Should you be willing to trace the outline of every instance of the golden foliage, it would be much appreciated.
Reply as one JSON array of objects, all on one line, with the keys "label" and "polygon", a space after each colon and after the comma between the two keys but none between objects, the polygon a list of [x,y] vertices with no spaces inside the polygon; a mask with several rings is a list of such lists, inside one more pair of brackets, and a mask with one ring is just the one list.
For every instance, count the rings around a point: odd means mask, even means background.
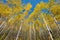
[{"label": "golden foliage", "polygon": [[29,11],[32,7],[32,6],[29,2],[24,9],[27,11]]},{"label": "golden foliage", "polygon": [[[57,25],[55,22],[54,18],[55,17],[57,21],[59,21],[60,23],[60,3],[59,5],[55,5],[57,4],[53,1],[55,0],[51,0],[47,3],[41,2],[35,6],[37,7],[34,8],[34,11],[29,15],[28,13],[32,10],[30,10],[32,7],[33,6],[29,3],[23,7],[21,6],[23,6],[21,2],[21,0],[7,0],[7,4],[0,3],[0,14],[1,18],[6,17],[8,17],[6,22],[8,25],[8,26],[13,28],[13,30],[17,30],[15,31],[19,30],[19,27],[22,26],[22,33],[24,34],[26,32],[32,31],[36,30],[34,31],[40,31],[40,27],[41,29],[42,27],[46,29],[44,30],[47,30],[46,25],[44,21],[42,16],[43,15],[46,22],[48,25],[49,26],[51,26],[49,27],[53,29],[58,26]],[[42,9],[50,9],[48,10],[52,13],[51,14],[49,14],[49,11],[48,14],[44,13],[41,12]],[[9,5],[10,5],[11,3],[12,7],[8,6]],[[50,15],[52,14],[55,16],[53,18],[53,16]],[[30,22],[32,22],[31,24],[30,26]],[[24,17],[29,16],[26,18]],[[10,40],[12,40],[11,38]],[[24,22],[21,22],[22,21]],[[0,21],[0,23],[1,23],[1,22]],[[21,24],[22,24],[22,25],[21,26]],[[33,32],[33,33],[34,33],[35,32]],[[21,38],[21,40],[22,40],[22,39]],[[28,40],[28,39],[27,38],[27,40]],[[42,14],[42,15],[41,15],[41,14]]]},{"label": "golden foliage", "polygon": [[55,15],[56,15],[60,14],[60,10],[59,12],[60,8],[60,5],[53,5],[51,8],[51,12]]}]

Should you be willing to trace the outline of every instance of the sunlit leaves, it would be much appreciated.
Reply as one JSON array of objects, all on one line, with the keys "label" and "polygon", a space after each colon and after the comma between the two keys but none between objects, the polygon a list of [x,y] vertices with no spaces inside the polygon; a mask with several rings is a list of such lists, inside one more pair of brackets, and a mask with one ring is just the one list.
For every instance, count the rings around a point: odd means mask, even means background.
[{"label": "sunlit leaves", "polygon": [[7,16],[12,13],[12,9],[8,6],[3,4],[0,4],[0,14],[5,17],[6,16]]},{"label": "sunlit leaves", "polygon": [[51,12],[55,15],[56,15],[60,14],[60,10],[59,12],[60,8],[60,5],[55,5],[51,7]]},{"label": "sunlit leaves", "polygon": [[25,8],[26,11],[29,11],[32,7],[33,6],[29,3],[28,3]]},{"label": "sunlit leaves", "polygon": [[[32,7],[31,3],[28,3],[27,5],[25,5],[21,3],[21,0],[7,0],[7,3],[6,4],[3,4],[3,3],[0,4],[0,18],[3,18],[3,17],[6,18],[7,17],[6,23],[8,24],[8,27],[11,27],[12,29],[16,31],[16,34],[18,30],[22,33],[23,33],[23,36],[25,38],[26,36],[25,33],[28,34],[28,37],[30,39],[30,36],[29,35],[34,35],[35,38],[36,34],[38,32],[38,33],[41,33],[42,32],[43,33],[43,35],[46,35],[46,34],[44,34],[44,32],[46,32],[47,31],[46,24],[47,24],[48,27],[50,27],[53,30],[54,28],[57,28],[58,25],[57,25],[57,23],[55,22],[54,17],[56,18],[56,20],[60,22],[60,4],[57,5],[57,4],[54,2],[54,0],[52,0],[47,3],[41,2],[36,5],[36,7],[34,8],[34,11],[31,14],[28,13],[32,10],[30,10]],[[22,27],[22,30],[19,30],[20,25]],[[46,30],[46,31],[42,32],[41,30]],[[37,34],[37,37],[39,35],[39,37],[40,37],[40,34]],[[42,16],[43,15],[45,20],[43,20],[43,17]],[[19,37],[18,39],[22,37]],[[46,21],[46,23],[44,21]],[[1,24],[2,22],[0,22]],[[45,29],[42,29],[45,28]],[[43,14],[41,15],[41,14]],[[21,21],[23,21],[21,22]],[[29,32],[29,31],[31,31]],[[32,32],[30,33],[30,32]],[[47,10],[46,10],[47,9]],[[42,10],[43,10],[43,11]],[[51,12],[51,13],[50,12]],[[53,14],[53,15],[52,14]],[[5,20],[4,21],[5,21]],[[36,32],[36,33],[35,32]],[[11,39],[11,38],[10,38]],[[38,39],[38,38],[37,38]],[[40,38],[39,38],[40,39]],[[44,38],[43,38],[44,39]],[[22,40],[22,39],[21,39]],[[28,40],[28,39],[27,40]]]},{"label": "sunlit leaves", "polygon": [[55,17],[58,22],[60,22],[60,15],[56,15]]},{"label": "sunlit leaves", "polygon": [[21,0],[7,0],[7,3],[10,4],[15,4],[17,7],[17,5],[21,5]]},{"label": "sunlit leaves", "polygon": [[12,7],[13,13],[17,13],[21,12],[23,8],[19,6],[17,6],[13,8]]},{"label": "sunlit leaves", "polygon": [[49,7],[50,7],[55,4],[55,0],[49,0],[49,4],[48,2]]}]

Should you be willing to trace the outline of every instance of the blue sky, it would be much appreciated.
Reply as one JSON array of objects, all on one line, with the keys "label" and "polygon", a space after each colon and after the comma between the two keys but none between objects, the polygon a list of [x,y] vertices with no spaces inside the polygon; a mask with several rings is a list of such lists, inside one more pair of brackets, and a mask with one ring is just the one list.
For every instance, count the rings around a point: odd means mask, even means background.
[{"label": "blue sky", "polygon": [[33,11],[37,4],[41,2],[41,1],[46,2],[48,2],[48,0],[22,0],[23,5],[24,4],[27,4],[28,2],[32,4],[32,5],[31,11],[32,10],[30,13],[29,11],[29,15],[32,11],[33,12]]},{"label": "blue sky", "polygon": [[[30,13],[29,11],[29,15],[32,11],[33,12],[34,9],[36,5],[42,1],[44,2],[48,2],[48,0],[22,0],[23,5],[24,4],[28,4],[26,3],[30,2],[32,6],[31,10],[32,10]],[[6,0],[3,0],[4,3],[6,3]]]}]

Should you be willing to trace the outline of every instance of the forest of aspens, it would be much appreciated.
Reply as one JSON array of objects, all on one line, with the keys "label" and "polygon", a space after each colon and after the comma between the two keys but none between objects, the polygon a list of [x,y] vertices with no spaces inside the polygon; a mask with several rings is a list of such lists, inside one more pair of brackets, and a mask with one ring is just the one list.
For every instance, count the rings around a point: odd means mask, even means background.
[{"label": "forest of aspens", "polygon": [[[60,0],[49,0],[48,2],[44,2],[42,1],[37,4],[36,5],[33,11],[30,9],[33,7],[31,3],[29,1],[27,4],[23,4],[22,1],[23,0],[6,0],[6,3],[3,3],[2,0],[0,0],[0,40],[60,40]],[[33,2],[36,3],[34,1],[38,1],[37,0],[33,0]]]}]

